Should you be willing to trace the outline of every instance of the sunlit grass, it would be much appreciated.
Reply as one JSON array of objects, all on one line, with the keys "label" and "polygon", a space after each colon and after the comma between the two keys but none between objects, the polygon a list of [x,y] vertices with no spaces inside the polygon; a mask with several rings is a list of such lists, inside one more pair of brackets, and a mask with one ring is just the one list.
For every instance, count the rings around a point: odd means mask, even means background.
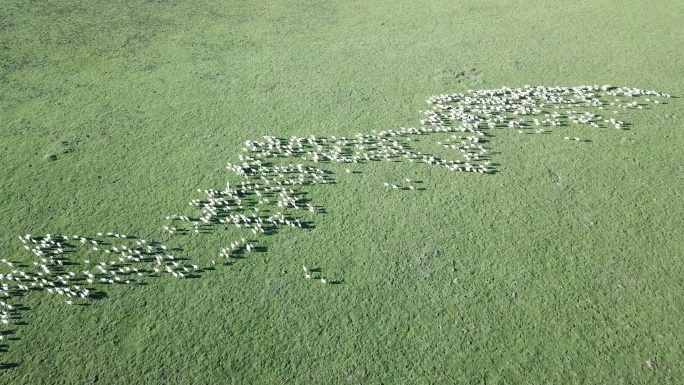
[{"label": "sunlit grass", "polygon": [[[267,250],[202,273],[199,279],[146,278],[146,285],[107,286],[106,297],[87,306],[67,306],[61,298],[33,292],[22,300],[21,322],[1,343],[2,383],[123,383],[439,383],[510,382],[681,383],[682,288],[683,166],[680,99],[628,115],[628,131],[572,126],[541,135],[521,135],[513,130],[493,130],[489,145],[498,172],[492,175],[466,174],[418,164],[383,162],[354,167],[359,173],[345,174],[346,165],[330,165],[338,183],[309,189],[307,197],[326,211],[315,216],[312,231],[286,230],[259,240]],[[113,231],[149,237],[182,247],[191,259],[209,262],[231,239],[223,230],[195,237],[170,237],[161,230],[166,215],[186,212],[197,188],[221,188],[230,177],[224,164],[235,159],[245,140],[269,135],[336,136],[418,125],[428,95],[502,86],[611,84],[653,89],[681,97],[682,6],[663,2],[489,2],[218,2],[10,2],[0,7],[0,255],[15,262],[32,261],[16,238],[20,234],[91,234]],[[388,192],[383,181],[419,180],[425,190]],[[303,277],[302,264],[344,283],[329,286]],[[563,136],[579,137],[588,141],[570,144]]]}]

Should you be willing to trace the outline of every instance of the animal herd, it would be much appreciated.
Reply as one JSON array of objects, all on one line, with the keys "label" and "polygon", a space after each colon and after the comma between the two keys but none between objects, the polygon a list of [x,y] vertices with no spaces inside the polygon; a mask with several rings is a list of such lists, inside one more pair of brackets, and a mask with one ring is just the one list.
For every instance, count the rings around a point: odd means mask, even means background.
[{"label": "animal herd", "polygon": [[[197,190],[203,197],[190,200],[193,213],[168,215],[161,231],[182,243],[185,236],[200,236],[207,231],[226,231],[227,241],[210,261],[191,261],[178,249],[139,235],[132,236],[113,231],[102,231],[93,236],[74,234],[18,235],[18,245],[22,248],[6,247],[0,260],[0,339],[5,339],[21,316],[20,312],[22,296],[44,293],[59,299],[66,305],[85,303],[102,295],[108,285],[138,284],[159,277],[179,279],[200,275],[206,270],[241,255],[258,251],[258,238],[287,228],[304,229],[312,227],[312,219],[319,209],[302,194],[314,185],[333,185],[333,172],[324,168],[326,164],[343,163],[348,175],[365,163],[397,161],[438,166],[452,172],[494,174],[487,138],[501,129],[511,129],[521,133],[538,133],[565,129],[572,125],[586,125],[596,128],[624,129],[626,124],[621,118],[627,111],[661,103],[671,95],[633,88],[605,86],[500,88],[431,96],[426,102],[432,107],[424,111],[420,126],[359,133],[350,137],[322,136],[291,137],[265,136],[259,140],[246,140],[240,154],[226,166],[231,176],[223,187]],[[392,181],[378,181],[378,188],[389,193],[396,190],[415,191],[414,183],[407,177]],[[304,279],[312,278],[312,272],[304,266]],[[565,136],[565,140],[580,142],[580,138]],[[319,276],[317,280],[325,285],[327,277]]]}]

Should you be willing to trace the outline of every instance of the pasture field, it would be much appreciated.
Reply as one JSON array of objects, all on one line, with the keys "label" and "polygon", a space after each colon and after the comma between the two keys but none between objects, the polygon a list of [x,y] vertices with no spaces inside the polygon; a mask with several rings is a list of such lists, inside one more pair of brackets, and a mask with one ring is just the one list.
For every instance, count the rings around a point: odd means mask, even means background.
[{"label": "pasture field", "polygon": [[[4,0],[0,5],[0,255],[0,283],[16,285],[6,276],[20,270],[35,273],[39,258],[25,250],[18,236],[81,235],[95,240],[97,233],[114,232],[169,246],[182,266],[199,265],[186,280],[166,274],[145,274],[129,284],[81,283],[98,295],[72,300],[34,288],[25,292],[13,288],[5,303],[14,307],[9,326],[0,325],[0,384],[251,384],[304,383],[367,384],[534,383],[681,384],[684,380],[684,139],[682,128],[684,77],[684,3],[660,0],[436,1],[144,1]],[[246,141],[312,135],[329,138],[421,126],[427,98],[434,95],[526,86],[614,85],[653,90],[674,96],[615,114],[608,105],[604,114],[627,122],[621,130],[580,125],[547,126],[544,132],[499,127],[485,131],[491,173],[455,172],[419,162],[375,161],[351,164],[301,162],[321,168],[331,183],[303,186],[300,191],[317,213],[299,213],[306,228],[287,228],[247,239],[257,250],[222,259],[218,252],[246,232],[227,225],[169,234],[167,215],[201,215],[188,201],[207,198],[199,190],[239,186],[241,179],[225,166],[237,162]],[[100,252],[84,250],[67,254],[66,268],[77,272]],[[437,152],[434,137],[421,137],[422,151]],[[416,189],[388,189],[383,183],[403,185],[407,177]],[[303,265],[315,276],[306,280]]]}]

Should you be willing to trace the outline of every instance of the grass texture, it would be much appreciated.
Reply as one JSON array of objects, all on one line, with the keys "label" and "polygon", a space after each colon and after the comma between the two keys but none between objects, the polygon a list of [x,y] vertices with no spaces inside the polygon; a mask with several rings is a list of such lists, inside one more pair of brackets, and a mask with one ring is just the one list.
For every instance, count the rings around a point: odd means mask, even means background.
[{"label": "grass texture", "polygon": [[[384,1],[96,2],[8,0],[0,6],[0,256],[17,266],[30,266],[37,258],[24,251],[16,235],[123,233],[164,243],[204,269],[193,279],[146,277],[143,284],[105,285],[98,297],[69,306],[62,297],[34,291],[12,300],[19,314],[0,342],[0,382],[9,384],[144,383],[682,383],[683,343],[684,160],[681,114],[684,6],[663,1],[496,1]],[[662,91],[676,97],[617,117],[629,124],[623,129],[559,126],[539,134],[503,129],[488,130],[487,147],[496,172],[489,174],[457,173],[420,163],[371,162],[360,165],[325,164],[336,183],[303,188],[306,199],[319,208],[308,229],[286,229],[258,238],[258,251],[226,262],[217,254],[240,233],[231,229],[172,235],[163,229],[166,215],[192,212],[186,202],[202,196],[195,191],[240,182],[225,166],[236,161],[246,140],[262,140],[263,135],[339,137],[419,125],[428,95],[525,85],[615,84]],[[416,183],[417,191],[386,189],[382,182],[400,183],[407,177]],[[303,278],[302,265],[328,278],[329,284]],[[95,258],[93,253],[80,252],[71,259]]]}]

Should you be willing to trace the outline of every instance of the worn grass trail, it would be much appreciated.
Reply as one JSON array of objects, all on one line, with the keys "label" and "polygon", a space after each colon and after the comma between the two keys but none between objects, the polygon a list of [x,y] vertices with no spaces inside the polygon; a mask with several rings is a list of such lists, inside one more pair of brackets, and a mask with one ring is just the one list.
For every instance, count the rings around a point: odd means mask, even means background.
[{"label": "worn grass trail", "polygon": [[[534,136],[501,129],[489,140],[497,168],[496,175],[471,175],[402,163],[370,163],[357,175],[336,168],[337,184],[309,190],[307,197],[326,208],[310,232],[285,230],[268,238],[266,250],[191,280],[159,279],[144,285],[113,286],[91,306],[70,306],[45,295],[31,295],[23,302],[22,325],[1,344],[1,383],[100,383],[449,382],[573,382],[680,383],[682,376],[682,190],[682,136],[679,98],[670,103],[629,116],[629,131],[575,127]],[[269,135],[351,136],[356,133],[415,125],[427,95],[512,85],[612,84],[659,90],[681,97],[682,6],[661,2],[523,2],[306,2],[218,4],[162,2],[82,3],[55,1],[36,4],[17,0],[4,3],[0,15],[0,209],[0,253],[10,261],[27,262],[16,234],[90,234],[112,230],[166,241],[163,216],[181,211],[196,189],[225,185],[225,167],[246,140]],[[188,238],[184,248],[190,258],[210,260],[227,241],[221,232]],[[389,194],[378,183],[406,178],[423,181],[424,192]],[[328,286],[302,278],[302,263],[344,283]],[[561,139],[570,135],[589,140],[576,146]]]}]

